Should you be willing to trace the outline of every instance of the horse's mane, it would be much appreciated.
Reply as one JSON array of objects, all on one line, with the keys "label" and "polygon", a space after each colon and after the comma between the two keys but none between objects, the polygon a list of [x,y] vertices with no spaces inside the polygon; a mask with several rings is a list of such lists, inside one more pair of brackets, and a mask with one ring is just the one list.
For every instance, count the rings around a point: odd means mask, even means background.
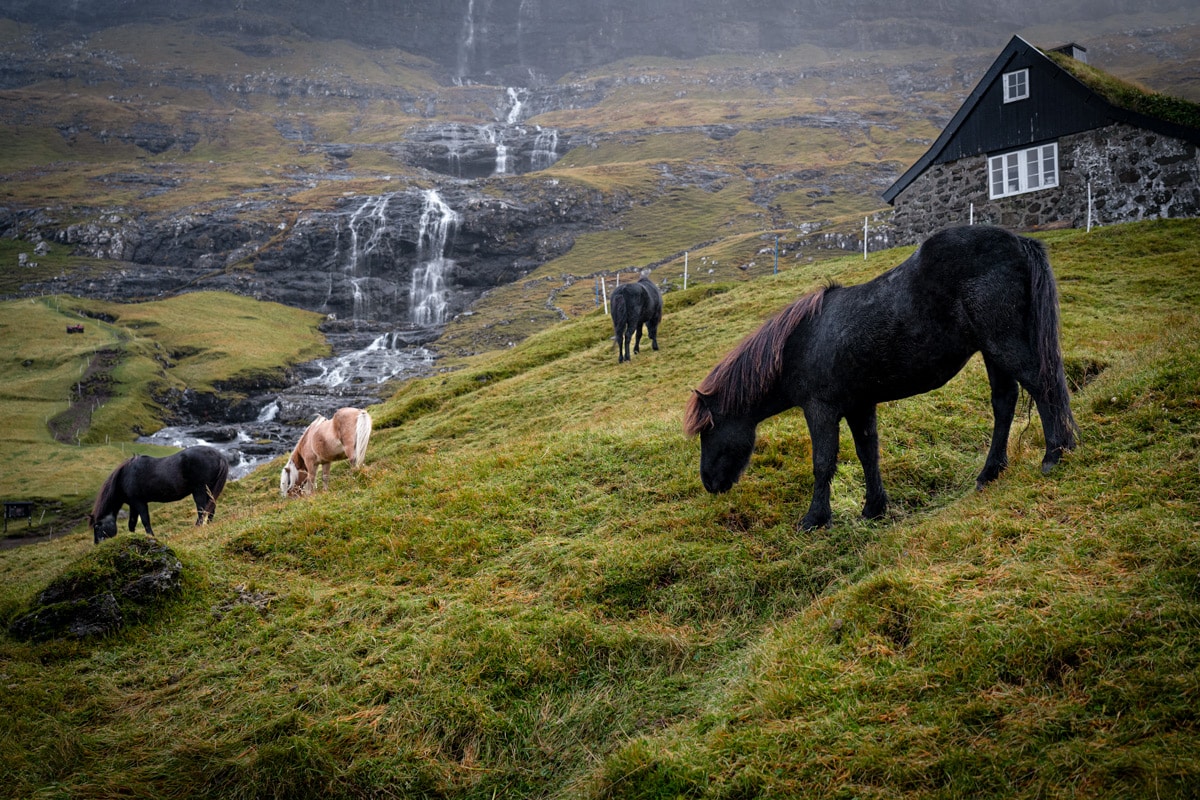
[{"label": "horse's mane", "polygon": [[805,319],[820,312],[826,291],[836,284],[832,284],[807,294],[764,323],[756,332],[748,336],[716,366],[693,392],[685,411],[684,430],[688,436],[694,436],[711,425],[713,412],[723,415],[741,415],[760,402],[775,384],[781,371],[784,346],[788,338]]},{"label": "horse's mane", "polygon": [[91,516],[95,519],[99,519],[102,514],[107,510],[117,491],[116,483],[124,468],[137,457],[136,455],[127,459],[111,472],[102,485],[94,502]]},{"label": "horse's mane", "polygon": [[307,426],[298,440],[289,457],[289,461],[296,464],[298,468],[303,469],[307,468],[303,454],[302,449],[314,428],[318,425],[326,421],[326,417],[318,413],[311,423]]}]

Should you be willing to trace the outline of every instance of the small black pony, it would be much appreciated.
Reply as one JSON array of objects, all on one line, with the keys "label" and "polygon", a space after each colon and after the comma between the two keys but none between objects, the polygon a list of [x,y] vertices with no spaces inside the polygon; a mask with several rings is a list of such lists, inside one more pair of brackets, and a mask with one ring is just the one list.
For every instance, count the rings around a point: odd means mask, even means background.
[{"label": "small black pony", "polygon": [[638,281],[619,285],[613,292],[611,303],[611,314],[619,353],[618,362],[630,361],[629,340],[634,337],[633,353],[640,353],[640,341],[644,323],[652,343],[653,350],[658,351],[657,331],[662,315],[663,304],[659,290],[648,277],[643,276]]},{"label": "small black pony", "polygon": [[711,371],[689,400],[684,426],[687,435],[701,434],[701,481],[710,493],[730,490],[750,461],[758,422],[797,405],[803,409],[812,442],[814,486],[810,507],[800,523],[805,530],[827,525],[831,520],[830,485],[836,468],[840,419],[847,419],[865,476],[866,494],[863,517],[880,518],[889,502],[880,477],[876,404],[935,390],[959,372],[975,352],[982,352],[992,392],[994,427],[989,454],[977,480],[977,489],[995,479],[1007,466],[1007,441],[1021,385],[1037,404],[1046,440],[1043,473],[1075,446],[1077,425],[1071,412],[1060,347],[1057,287],[1042,243],[996,228],[980,226],[948,229],[931,237],[906,261],[865,284],[845,287],[833,284],[799,299],[747,338]]},{"label": "small black pony", "polygon": [[207,446],[193,446],[163,458],[135,455],[116,468],[104,482],[95,501],[89,521],[93,528],[95,544],[117,535],[116,514],[125,503],[130,507],[129,530],[134,532],[139,516],[148,535],[155,536],[151,527],[148,502],[174,502],[191,494],[197,509],[197,525],[204,524],[214,516],[217,500],[223,491],[229,472],[228,462],[220,450]]}]

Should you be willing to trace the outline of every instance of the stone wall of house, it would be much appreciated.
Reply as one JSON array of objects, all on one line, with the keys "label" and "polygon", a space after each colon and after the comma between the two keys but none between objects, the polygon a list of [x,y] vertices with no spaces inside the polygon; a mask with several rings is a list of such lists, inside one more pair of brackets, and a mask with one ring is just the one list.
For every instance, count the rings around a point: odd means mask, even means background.
[{"label": "stone wall of house", "polygon": [[895,199],[896,244],[916,244],[938,229],[970,222],[973,203],[975,224],[996,224],[1015,231],[1065,227],[1085,227],[1088,223],[1088,198],[1090,182],[1092,226],[1156,218],[1200,216],[1200,150],[1191,143],[1132,126],[1119,124],[1059,139],[1059,186],[995,200],[989,199],[986,156],[971,157],[929,169]]}]

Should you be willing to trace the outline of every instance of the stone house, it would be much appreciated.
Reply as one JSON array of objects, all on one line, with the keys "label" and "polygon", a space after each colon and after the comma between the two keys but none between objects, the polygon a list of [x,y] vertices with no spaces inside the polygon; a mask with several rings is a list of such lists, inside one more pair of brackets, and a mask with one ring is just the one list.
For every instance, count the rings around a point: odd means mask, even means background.
[{"label": "stone house", "polygon": [[1200,216],[1200,105],[1138,89],[1086,64],[1086,50],[1075,43],[1044,51],[1015,35],[928,151],[882,195],[893,206],[896,244],[915,243],[941,228],[970,222],[994,224],[1020,231],[1060,227],[1086,227],[1152,218]]}]

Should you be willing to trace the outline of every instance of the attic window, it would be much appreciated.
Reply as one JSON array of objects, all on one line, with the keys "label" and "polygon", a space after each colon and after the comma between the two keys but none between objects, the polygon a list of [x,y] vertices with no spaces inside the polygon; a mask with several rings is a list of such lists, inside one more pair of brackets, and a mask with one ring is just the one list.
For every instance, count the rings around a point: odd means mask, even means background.
[{"label": "attic window", "polygon": [[1003,74],[1004,102],[1007,103],[1028,98],[1030,94],[1029,83],[1029,69],[1024,69]]},{"label": "attic window", "polygon": [[989,175],[990,197],[994,199],[1058,186],[1058,171],[1057,142],[1040,146],[989,157]]}]

